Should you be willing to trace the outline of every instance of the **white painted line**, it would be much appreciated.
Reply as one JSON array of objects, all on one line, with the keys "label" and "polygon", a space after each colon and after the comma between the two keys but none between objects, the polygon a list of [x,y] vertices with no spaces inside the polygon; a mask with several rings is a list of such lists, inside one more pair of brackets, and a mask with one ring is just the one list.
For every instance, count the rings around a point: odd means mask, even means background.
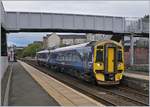
[{"label": "white painted line", "polygon": [[11,67],[8,79],[6,88],[5,92],[3,105],[6,106],[8,106],[9,97],[9,93],[10,87],[11,79],[13,68],[13,64],[12,62]]}]

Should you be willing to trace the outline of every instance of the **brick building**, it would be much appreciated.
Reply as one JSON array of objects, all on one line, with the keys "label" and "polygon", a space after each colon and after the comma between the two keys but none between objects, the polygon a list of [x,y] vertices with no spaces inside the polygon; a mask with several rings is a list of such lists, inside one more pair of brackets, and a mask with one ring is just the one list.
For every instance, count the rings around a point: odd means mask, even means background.
[{"label": "brick building", "polygon": [[[149,64],[149,48],[147,47],[134,47],[134,64]],[[125,65],[128,66],[130,65],[130,48],[131,47],[127,46],[125,48],[124,59],[125,57]]]}]

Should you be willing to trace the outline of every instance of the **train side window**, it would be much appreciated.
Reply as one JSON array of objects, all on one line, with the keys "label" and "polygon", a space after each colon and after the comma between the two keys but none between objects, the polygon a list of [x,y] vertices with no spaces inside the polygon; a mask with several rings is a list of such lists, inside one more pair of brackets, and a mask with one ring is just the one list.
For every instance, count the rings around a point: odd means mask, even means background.
[{"label": "train side window", "polygon": [[73,54],[72,57],[72,61],[75,62],[76,61],[75,56],[75,54]]},{"label": "train side window", "polygon": [[64,61],[68,61],[68,57],[66,53],[64,56]]},{"label": "train side window", "polygon": [[51,58],[54,59],[56,59],[57,58],[57,54],[51,54]]},{"label": "train side window", "polygon": [[122,62],[122,51],[118,51],[118,61],[121,62]]},{"label": "train side window", "polygon": [[62,55],[59,56],[59,61],[62,61]]},{"label": "train side window", "polygon": [[88,59],[88,61],[92,61],[92,52],[89,52]]},{"label": "train side window", "polygon": [[96,62],[103,62],[104,61],[103,58],[103,51],[99,50],[97,50],[96,55]]},{"label": "train side window", "polygon": [[81,62],[81,59],[78,54],[76,57],[77,58],[77,62]]},{"label": "train side window", "polygon": [[60,61],[60,55],[57,55],[56,60],[59,61]]},{"label": "train side window", "polygon": [[72,57],[72,61],[75,62],[80,62],[80,58],[77,54],[73,54]]},{"label": "train side window", "polygon": [[68,61],[72,61],[72,54],[70,52],[68,55]]},{"label": "train side window", "polygon": [[64,61],[65,57],[63,55],[62,57],[62,61]]}]

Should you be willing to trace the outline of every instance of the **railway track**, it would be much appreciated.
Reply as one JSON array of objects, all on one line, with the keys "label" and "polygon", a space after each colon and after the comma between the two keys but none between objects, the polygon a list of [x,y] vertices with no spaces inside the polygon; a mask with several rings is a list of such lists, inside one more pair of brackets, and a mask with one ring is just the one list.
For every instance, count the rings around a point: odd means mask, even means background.
[{"label": "railway track", "polygon": [[75,78],[66,74],[65,74],[58,72],[54,72],[48,69],[48,68],[36,66],[38,65],[34,63],[36,62],[24,61],[31,65],[43,72],[62,82],[77,90],[90,97],[91,97],[96,100],[104,104],[104,105],[111,106],[147,106],[149,105],[148,100],[148,95],[143,94],[136,91],[134,93],[134,90],[130,90],[129,88],[125,87],[118,86],[113,87],[95,86],[86,82],[83,81]]},{"label": "railway track", "polygon": [[148,105],[149,101],[148,103],[149,100],[148,97],[149,96],[141,93],[139,93],[132,91],[131,91],[126,87],[127,88],[118,87],[120,86],[116,87],[104,87],[106,88],[101,87],[98,89],[103,90],[104,90],[108,92],[109,93],[115,94],[123,97],[126,99],[129,99],[134,101],[135,102],[140,103],[144,105]]},{"label": "railway track", "polygon": [[119,90],[128,91],[131,93],[134,93],[140,95],[138,96],[142,96],[149,97],[149,93],[144,93],[136,90],[132,88],[130,88],[126,86],[122,86],[124,85],[117,87]]}]

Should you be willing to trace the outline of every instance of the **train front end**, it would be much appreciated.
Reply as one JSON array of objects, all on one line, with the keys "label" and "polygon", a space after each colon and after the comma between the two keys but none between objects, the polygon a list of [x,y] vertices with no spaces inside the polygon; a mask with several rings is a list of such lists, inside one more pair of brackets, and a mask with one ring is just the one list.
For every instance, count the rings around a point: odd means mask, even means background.
[{"label": "train front end", "polygon": [[124,53],[123,46],[121,44],[114,41],[108,40],[110,41],[98,42],[97,42],[94,48],[94,59],[93,68],[96,80],[98,84],[104,84],[108,85],[119,84],[121,79],[122,79],[122,77],[124,70]]}]

